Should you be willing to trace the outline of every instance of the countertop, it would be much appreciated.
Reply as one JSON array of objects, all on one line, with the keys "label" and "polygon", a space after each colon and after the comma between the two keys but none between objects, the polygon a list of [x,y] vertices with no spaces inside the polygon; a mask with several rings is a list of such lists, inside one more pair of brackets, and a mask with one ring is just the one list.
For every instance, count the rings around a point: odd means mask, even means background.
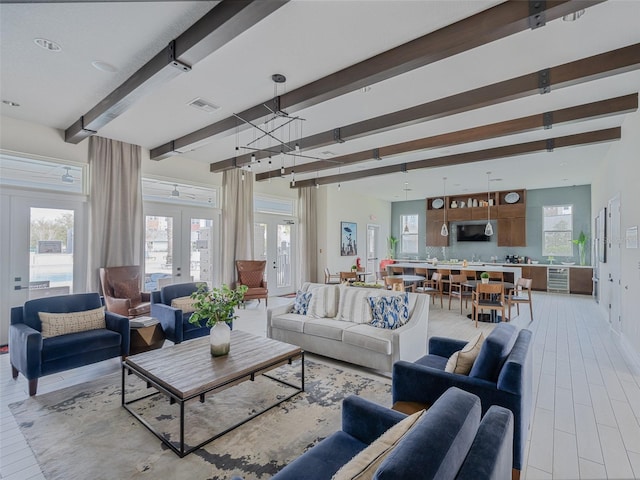
[{"label": "countertop", "polygon": [[[508,267],[548,267],[564,267],[589,269],[594,267],[590,265],[581,266],[576,264],[572,265],[564,265],[561,263],[539,263],[535,264],[505,263],[481,262],[468,262],[468,266],[492,266],[490,265]],[[434,265],[432,261],[426,259],[422,260],[410,259],[405,259],[397,258],[399,259],[394,259],[395,263],[405,263],[428,264]],[[436,266],[462,267],[463,266],[462,262],[438,261]]]}]

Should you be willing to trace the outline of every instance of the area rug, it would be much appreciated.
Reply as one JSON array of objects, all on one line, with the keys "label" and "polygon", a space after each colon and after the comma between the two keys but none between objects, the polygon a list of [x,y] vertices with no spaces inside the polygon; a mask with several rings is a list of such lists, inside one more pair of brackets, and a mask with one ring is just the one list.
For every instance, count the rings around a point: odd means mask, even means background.
[{"label": "area rug", "polygon": [[[153,435],[121,406],[121,375],[116,373],[79,385],[33,397],[9,406],[21,430],[32,449],[46,478],[71,480],[91,478],[108,479],[229,479],[236,475],[248,479],[267,479],[309,448],[341,427],[341,400],[352,393],[387,406],[391,405],[390,380],[336,368],[306,360],[305,365],[305,391],[181,459]],[[254,382],[246,382],[209,397],[202,404],[196,400],[187,404],[186,438],[194,445],[212,435],[212,431],[224,429],[226,424],[248,414],[262,404],[290,394],[291,389],[271,380],[259,378]],[[165,397],[157,395],[135,404],[136,410],[170,439],[176,439],[179,410],[177,404],[171,405]],[[134,374],[126,378],[127,399],[145,396],[150,391]],[[295,363],[272,372],[277,376],[293,383],[299,381],[300,368]]]}]

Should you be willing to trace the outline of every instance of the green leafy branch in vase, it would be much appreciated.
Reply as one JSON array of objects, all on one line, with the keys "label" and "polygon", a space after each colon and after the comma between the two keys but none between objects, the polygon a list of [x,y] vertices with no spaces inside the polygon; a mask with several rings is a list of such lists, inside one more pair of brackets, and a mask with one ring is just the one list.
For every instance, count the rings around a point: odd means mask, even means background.
[{"label": "green leafy branch in vase", "polygon": [[213,327],[219,322],[226,322],[234,320],[238,317],[234,315],[235,309],[243,300],[248,287],[244,284],[232,290],[228,285],[224,284],[219,288],[215,288],[208,290],[206,284],[201,284],[197,292],[191,293],[191,298],[195,300],[194,305],[194,311],[189,320],[190,323],[202,326],[203,321],[207,327]]},{"label": "green leafy branch in vase", "polygon": [[586,265],[586,250],[585,248],[588,238],[582,230],[577,239],[573,239],[572,242],[578,246],[578,249],[580,261],[580,265]]}]

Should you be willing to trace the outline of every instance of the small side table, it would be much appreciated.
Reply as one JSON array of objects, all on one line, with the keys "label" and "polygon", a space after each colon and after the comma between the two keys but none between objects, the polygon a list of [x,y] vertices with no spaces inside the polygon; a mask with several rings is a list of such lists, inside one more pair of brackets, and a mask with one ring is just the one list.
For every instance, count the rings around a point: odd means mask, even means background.
[{"label": "small side table", "polygon": [[156,323],[148,326],[140,327],[130,327],[130,355],[133,355],[151,350],[157,349],[162,347],[165,340],[165,334],[159,321]]}]

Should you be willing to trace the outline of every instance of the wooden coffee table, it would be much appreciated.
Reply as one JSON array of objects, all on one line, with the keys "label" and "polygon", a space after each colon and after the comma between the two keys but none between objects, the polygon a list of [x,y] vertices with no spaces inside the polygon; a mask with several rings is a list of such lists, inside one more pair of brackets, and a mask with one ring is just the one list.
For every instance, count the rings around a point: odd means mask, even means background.
[{"label": "wooden coffee table", "polygon": [[[183,457],[259,415],[304,391],[304,353],[301,348],[278,341],[249,334],[245,332],[234,330],[231,334],[231,350],[228,355],[221,357],[211,357],[208,337],[199,338],[158,350],[154,350],[129,357],[122,362],[122,406],[179,456]],[[244,419],[238,423],[191,448],[185,449],[185,402],[198,397],[204,403],[206,394],[212,394],[247,380],[253,380],[259,374],[295,389],[295,392]],[[169,397],[171,403],[180,403],[180,439],[178,448],[166,438],[128,405],[155,395],[163,394]],[[301,358],[301,385],[294,385],[264,374],[277,367],[288,364],[297,358]],[[126,402],[125,380],[127,373],[133,373],[155,389],[154,393]]]}]

